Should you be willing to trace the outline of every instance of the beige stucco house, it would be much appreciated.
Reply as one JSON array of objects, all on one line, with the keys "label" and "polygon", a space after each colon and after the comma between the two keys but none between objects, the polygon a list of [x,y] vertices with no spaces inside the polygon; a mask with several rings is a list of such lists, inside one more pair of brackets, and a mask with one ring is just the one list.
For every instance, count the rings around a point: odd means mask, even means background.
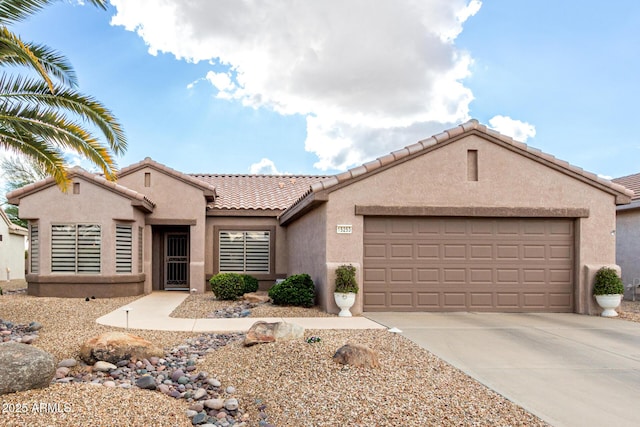
[{"label": "beige stucco house", "polygon": [[616,224],[616,262],[620,266],[622,278],[625,285],[625,298],[630,298],[634,297],[634,292],[640,294],[640,179],[640,173],[614,179],[613,182],[620,184],[635,192],[630,204],[622,205],[617,207]]},{"label": "beige stucco house", "polygon": [[328,311],[337,312],[332,296],[335,267],[346,262],[356,266],[361,287],[354,311],[543,311],[589,313],[597,311],[591,293],[592,277],[600,266],[615,264],[616,206],[630,203],[633,192],[502,135],[474,120],[335,176],[187,175],[148,159],[120,170],[117,185],[78,168],[72,171],[72,187],[63,194],[50,178],[8,194],[9,201],[19,205],[21,216],[29,221],[30,241],[39,251],[30,255],[28,281],[30,295],[107,296],[140,294],[162,289],[208,291],[207,279],[220,271],[247,272],[259,278],[263,288],[290,274],[309,273],[316,284],[319,304]]},{"label": "beige stucco house", "polygon": [[4,211],[0,208],[0,288],[3,282],[15,280],[25,280],[25,236],[27,236],[27,229],[18,225],[12,223]]}]

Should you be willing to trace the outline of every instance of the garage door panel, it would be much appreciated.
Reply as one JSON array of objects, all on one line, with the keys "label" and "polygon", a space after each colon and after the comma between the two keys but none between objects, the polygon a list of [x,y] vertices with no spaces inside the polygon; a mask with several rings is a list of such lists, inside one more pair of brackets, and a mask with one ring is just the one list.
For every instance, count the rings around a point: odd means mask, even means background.
[{"label": "garage door panel", "polygon": [[365,217],[364,240],[364,311],[396,310],[401,311],[423,310],[434,311],[551,311],[570,312],[573,308],[573,220],[504,218],[419,218]]},{"label": "garage door panel", "polygon": [[414,306],[413,301],[413,294],[406,292],[397,292],[391,294],[390,300],[390,304],[392,308],[410,308]]},{"label": "garage door panel", "polygon": [[466,245],[452,244],[444,244],[444,259],[462,260],[466,260]]},{"label": "garage door panel", "polygon": [[420,259],[424,258],[427,259],[440,259],[440,245],[436,244],[423,244],[417,243],[417,257]]},{"label": "garage door panel", "polygon": [[466,294],[458,292],[443,292],[443,306],[449,309],[453,308],[466,309]]},{"label": "garage door panel", "polygon": [[469,270],[470,284],[493,284],[494,282],[493,276],[494,270],[490,269],[476,268],[470,268]]},{"label": "garage door panel", "polygon": [[413,245],[407,244],[390,244],[390,257],[393,259],[413,259]]},{"label": "garage door panel", "polygon": [[365,258],[371,259],[375,259],[375,258],[383,260],[387,259],[387,252],[385,244],[375,244],[369,243],[364,246],[364,254]]},{"label": "garage door panel", "polygon": [[437,268],[417,268],[417,281],[422,284],[436,284],[440,282],[440,270]]},{"label": "garage door panel", "polygon": [[545,260],[546,256],[545,245],[523,245],[523,256],[524,260]]},{"label": "garage door panel", "polygon": [[409,284],[413,283],[413,269],[409,268],[392,268],[390,271],[391,283],[398,284],[404,282]]},{"label": "garage door panel", "polygon": [[426,308],[436,309],[440,307],[440,294],[436,292],[417,292],[417,306],[420,308],[428,309]]},{"label": "garage door panel", "polygon": [[382,284],[386,283],[386,269],[382,268],[364,268],[364,281],[367,283],[372,285],[376,283],[380,283]]},{"label": "garage door panel", "polygon": [[490,308],[494,306],[493,295],[492,293],[471,292],[470,295],[470,304],[469,308],[473,310],[473,309],[486,308]]}]

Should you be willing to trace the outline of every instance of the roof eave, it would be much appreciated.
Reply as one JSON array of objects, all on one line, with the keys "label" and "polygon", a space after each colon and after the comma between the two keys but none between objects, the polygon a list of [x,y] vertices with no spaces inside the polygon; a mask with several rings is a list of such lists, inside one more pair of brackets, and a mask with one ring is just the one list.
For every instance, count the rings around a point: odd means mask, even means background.
[{"label": "roof eave", "polygon": [[328,192],[324,191],[318,192],[311,192],[301,200],[283,212],[279,217],[280,226],[285,226],[291,223],[313,209],[328,201]]}]

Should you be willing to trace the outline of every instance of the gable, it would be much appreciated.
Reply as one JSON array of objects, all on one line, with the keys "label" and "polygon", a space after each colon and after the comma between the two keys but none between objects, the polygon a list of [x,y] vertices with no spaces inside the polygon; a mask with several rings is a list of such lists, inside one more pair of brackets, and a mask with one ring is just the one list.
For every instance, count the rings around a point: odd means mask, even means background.
[{"label": "gable", "polygon": [[[328,200],[331,193],[366,180],[368,184],[361,189],[366,192],[375,192],[387,185],[379,180],[391,183],[391,188],[399,193],[392,195],[377,194],[377,199],[383,204],[400,196],[405,198],[413,196],[417,203],[423,203],[430,197],[438,198],[440,203],[447,199],[446,195],[455,192],[464,192],[464,196],[456,204],[490,203],[498,197],[503,198],[502,204],[509,204],[520,199],[524,201],[532,197],[508,190],[536,181],[539,175],[548,178],[549,190],[566,191],[558,187],[559,183],[574,182],[608,194],[614,198],[616,204],[630,203],[632,192],[619,185],[603,179],[549,155],[489,129],[473,120],[464,124],[335,176],[312,185],[308,192],[299,199],[280,216],[281,223],[285,224]],[[490,187],[481,192],[476,188],[465,188],[466,183],[454,189],[455,182],[468,182],[473,166],[469,164],[470,154],[475,151],[477,180],[489,181],[504,188],[497,195]],[[436,197],[442,193],[445,197]],[[508,170],[511,175],[504,173]]]},{"label": "gable", "polygon": [[13,191],[7,195],[8,202],[20,206],[20,216],[25,219],[38,218],[45,212],[58,209],[68,209],[69,214],[79,211],[96,210],[101,207],[107,210],[111,210],[109,203],[119,201],[125,206],[131,206],[146,213],[153,211],[155,204],[144,195],[123,186],[107,180],[101,176],[90,173],[77,166],[70,171],[69,176],[71,183],[67,191],[63,193],[59,188],[53,178],[48,178]]}]

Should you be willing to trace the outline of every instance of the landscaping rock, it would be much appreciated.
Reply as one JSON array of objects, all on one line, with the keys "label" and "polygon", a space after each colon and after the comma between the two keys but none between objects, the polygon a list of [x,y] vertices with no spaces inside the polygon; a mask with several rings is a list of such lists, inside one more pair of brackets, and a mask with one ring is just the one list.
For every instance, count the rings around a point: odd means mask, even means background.
[{"label": "landscaping rock", "polygon": [[346,344],[338,349],[332,359],[337,363],[359,367],[376,367],[374,368],[380,367],[377,353],[368,347],[355,344]]},{"label": "landscaping rock", "polygon": [[117,366],[111,363],[103,361],[99,361],[94,364],[93,368],[95,371],[102,372],[108,372],[117,369]]},{"label": "landscaping rock", "polygon": [[270,301],[270,299],[267,292],[261,291],[263,292],[260,291],[256,292],[246,293],[243,295],[243,299],[247,301],[247,302],[259,304],[261,303],[265,303]]},{"label": "landscaping rock", "polygon": [[24,344],[12,342],[0,343],[0,395],[15,392],[47,387],[53,379],[56,369],[54,356],[40,349]]},{"label": "landscaping rock", "polygon": [[141,377],[136,381],[136,386],[143,389],[155,390],[156,389],[156,385],[155,378],[149,375],[145,375]]},{"label": "landscaping rock", "polygon": [[76,366],[77,365],[77,361],[75,359],[71,358],[67,359],[64,359],[59,362],[58,365],[59,369],[61,367],[71,368]]},{"label": "landscaping rock", "polygon": [[252,325],[246,335],[244,342],[244,346],[251,346],[256,344],[274,342],[278,340],[287,340],[299,338],[302,338],[304,334],[304,328],[293,323],[281,322],[268,323],[263,321],[258,321]]},{"label": "landscaping rock", "polygon": [[117,363],[122,360],[127,360],[133,358],[140,360],[152,357],[164,357],[164,351],[143,338],[130,334],[122,332],[107,332],[87,340],[81,347],[80,352],[80,356],[86,363],[93,363],[96,361],[106,361],[112,363]]}]

